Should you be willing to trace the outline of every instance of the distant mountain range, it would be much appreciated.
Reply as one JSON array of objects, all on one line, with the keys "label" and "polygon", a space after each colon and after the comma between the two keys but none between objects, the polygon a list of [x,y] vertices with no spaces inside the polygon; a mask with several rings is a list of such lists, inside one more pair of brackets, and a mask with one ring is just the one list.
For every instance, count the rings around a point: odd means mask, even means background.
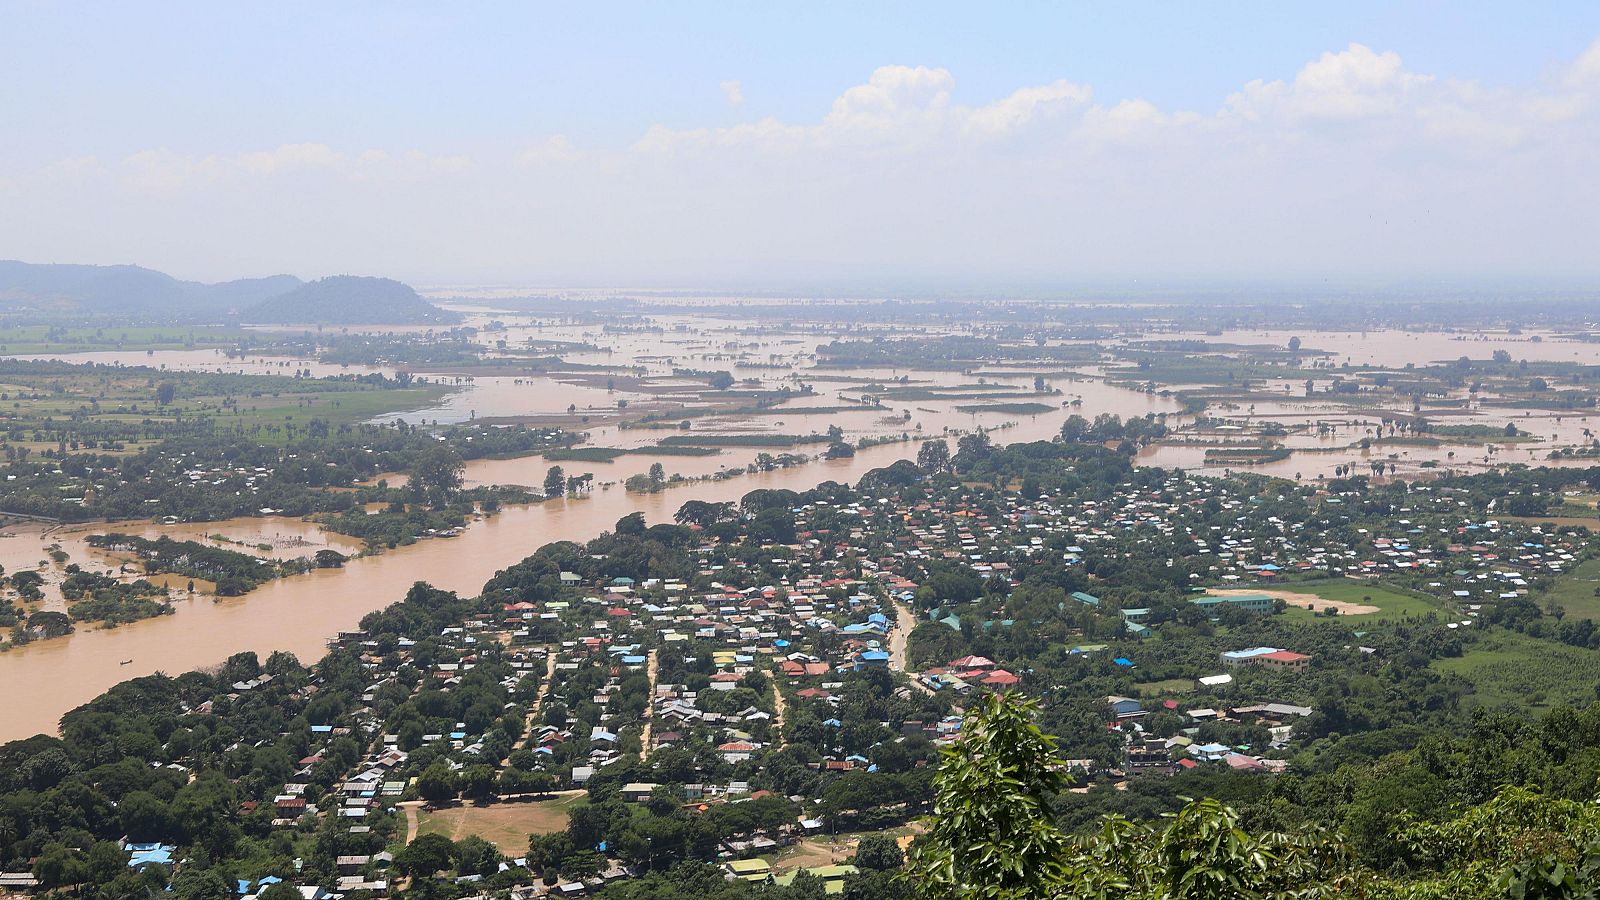
[{"label": "distant mountain range", "polygon": [[182,316],[193,321],[279,324],[375,325],[380,324],[448,324],[459,321],[459,316],[428,303],[410,287],[392,279],[341,275],[306,283],[290,274],[209,284],[180,280],[158,271],[130,265],[110,266],[39,264],[0,260],[0,310],[74,313],[88,315],[163,317]]}]

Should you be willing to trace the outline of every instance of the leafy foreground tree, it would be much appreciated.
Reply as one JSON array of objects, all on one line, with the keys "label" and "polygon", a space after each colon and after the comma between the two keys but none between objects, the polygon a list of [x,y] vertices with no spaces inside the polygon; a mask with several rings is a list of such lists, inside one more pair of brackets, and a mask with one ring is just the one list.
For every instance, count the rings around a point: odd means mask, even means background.
[{"label": "leafy foreground tree", "polygon": [[1519,787],[1505,787],[1491,800],[1438,823],[1400,816],[1389,830],[1398,862],[1389,873],[1362,869],[1339,836],[1311,829],[1298,834],[1247,834],[1234,811],[1213,798],[1190,802],[1158,828],[1110,816],[1096,833],[1074,838],[1059,828],[1050,800],[1070,783],[1055,755],[1055,743],[1031,721],[1037,704],[1011,695],[992,695],[967,714],[962,741],[946,750],[935,784],[937,800],[929,832],[912,846],[904,884],[934,900],[1021,900],[1026,897],[1065,900],[1314,900],[1341,896],[1361,900],[1521,900],[1600,897],[1600,809],[1595,803],[1546,798]]},{"label": "leafy foreground tree", "polygon": [[1489,802],[1471,808],[1457,818],[1441,823],[1418,822],[1405,816],[1395,836],[1419,876],[1409,884],[1381,886],[1372,896],[1428,900],[1451,898],[1512,898],[1518,900],[1600,897],[1600,810],[1595,803],[1547,798],[1520,787],[1506,787]]},{"label": "leafy foreground tree", "polygon": [[1077,842],[1065,869],[1065,883],[1048,895],[1069,898],[1126,898],[1130,900],[1258,900],[1361,896],[1362,882],[1351,871],[1348,858],[1339,842],[1315,832],[1295,836],[1273,833],[1253,837],[1238,826],[1236,813],[1215,799],[1190,802],[1159,829],[1115,817],[1108,819],[1098,834]]},{"label": "leafy foreground tree", "polygon": [[996,694],[984,699],[965,719],[962,740],[943,750],[941,764],[934,781],[936,797],[931,829],[913,847],[906,874],[933,898],[1033,898],[1057,892],[1067,881],[1068,836],[1056,825],[1051,809],[1052,798],[1071,783],[1063,767],[1055,758],[1055,739],[1044,734],[1031,720],[1038,704],[1007,694]]}]

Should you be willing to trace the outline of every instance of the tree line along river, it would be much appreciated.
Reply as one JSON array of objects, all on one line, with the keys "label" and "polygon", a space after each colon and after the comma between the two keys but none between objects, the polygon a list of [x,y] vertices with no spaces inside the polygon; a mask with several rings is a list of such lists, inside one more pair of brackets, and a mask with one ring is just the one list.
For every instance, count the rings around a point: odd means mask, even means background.
[{"label": "tree line along river", "polygon": [[[34,642],[0,655],[0,742],[55,730],[60,715],[124,680],[159,672],[173,674],[217,664],[235,652],[287,650],[308,661],[320,658],[328,637],[355,627],[364,614],[396,601],[418,580],[470,595],[497,571],[525,558],[545,543],[562,540],[585,541],[612,527],[622,516],[641,511],[650,523],[666,522],[686,500],[732,501],[757,488],[806,490],[825,480],[853,482],[867,471],[915,455],[917,443],[892,443],[861,450],[853,457],[713,481],[698,481],[653,494],[630,494],[617,487],[585,497],[503,508],[498,514],[470,525],[458,537],[428,540],[351,561],[342,569],[321,570],[268,582],[243,597],[219,600],[208,597],[176,601],[178,613],[108,629],[81,631],[64,638]],[[1068,411],[1026,418],[995,436],[1002,443],[1047,439],[1057,433]],[[1150,397],[1131,391],[1099,386],[1093,393],[1120,393],[1123,413],[1151,405]],[[545,461],[535,456],[524,460],[529,483],[537,483]],[[220,532],[241,523],[213,523]]]}]

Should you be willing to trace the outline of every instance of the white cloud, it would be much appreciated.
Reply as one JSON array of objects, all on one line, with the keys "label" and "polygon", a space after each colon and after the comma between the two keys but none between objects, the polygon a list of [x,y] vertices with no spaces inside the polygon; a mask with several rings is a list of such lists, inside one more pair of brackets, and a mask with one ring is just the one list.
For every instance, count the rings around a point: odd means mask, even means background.
[{"label": "white cloud", "polygon": [[948,69],[891,65],[874,70],[867,81],[844,90],[821,120],[811,125],[792,124],[773,118],[718,128],[673,129],[662,125],[651,126],[634,147],[645,152],[667,152],[697,148],[749,146],[778,150],[879,149],[909,148],[962,132],[977,137],[999,137],[1087,103],[1091,89],[1064,80],[1020,89],[988,105],[971,108],[950,103],[956,81]]},{"label": "white cloud", "polygon": [[1079,126],[1074,133],[1075,138],[1090,145],[1161,140],[1172,137],[1171,131],[1182,127],[1200,124],[1203,118],[1192,112],[1167,113],[1145,99],[1122,100],[1111,107],[1094,106],[1084,110]]},{"label": "white cloud", "polygon": [[1596,38],[1567,70],[1563,79],[1568,86],[1582,90],[1591,90],[1600,89],[1600,38]]},{"label": "white cloud", "polygon": [[1031,124],[1042,118],[1066,112],[1089,102],[1093,92],[1090,88],[1063,80],[1059,80],[1046,85],[1022,88],[993,103],[970,111],[966,117],[966,127],[970,130],[991,135],[1000,135]]},{"label": "white cloud", "polygon": [[725,80],[720,83],[720,88],[725,100],[730,107],[736,108],[742,105],[745,99],[741,82],[737,80]]},{"label": "white cloud", "polygon": [[[19,257],[130,259],[195,272],[172,255],[186,253],[255,271],[373,271],[444,280],[697,281],[722,275],[755,284],[778,273],[852,272],[1057,278],[1122,273],[1584,272],[1600,274],[1590,243],[1600,223],[1600,185],[1591,148],[1600,144],[1600,45],[1599,41],[1536,85],[1505,87],[1415,72],[1398,53],[1352,43],[1274,78],[1255,79],[1200,109],[1169,109],[1140,96],[1099,98],[1089,86],[1060,79],[971,97],[950,70],[928,66],[883,65],[806,116],[753,118],[723,127],[644,126],[631,144],[578,147],[562,133],[461,154],[297,141],[235,154],[188,153],[158,148],[120,158],[69,158],[31,172],[9,170],[0,242]],[[383,222],[382,239],[367,236],[371,222]],[[87,236],[82,221],[103,223]]]},{"label": "white cloud", "polygon": [[[239,168],[251,174],[268,175],[299,168],[322,168],[343,165],[347,159],[326,144],[316,143],[284,144],[272,150],[244,153],[231,160]],[[358,162],[369,164],[386,160],[388,156],[381,151],[370,151],[358,158]]]},{"label": "white cloud", "polygon": [[956,80],[947,70],[892,65],[877,68],[866,83],[849,88],[837,99],[823,124],[823,128],[835,131],[883,132],[931,120],[939,116],[947,105]]},{"label": "white cloud", "polygon": [[564,134],[556,134],[537,145],[525,151],[518,156],[518,163],[524,166],[538,166],[556,163],[568,163],[578,160],[582,154]]},{"label": "white cloud", "polygon": [[1339,53],[1329,52],[1302,68],[1291,82],[1255,80],[1228,98],[1223,113],[1253,122],[1272,120],[1288,123],[1368,120],[1400,113],[1405,104],[1436,81],[1431,77],[1406,71],[1398,54],[1392,52],[1378,53],[1361,44],[1353,44]]}]

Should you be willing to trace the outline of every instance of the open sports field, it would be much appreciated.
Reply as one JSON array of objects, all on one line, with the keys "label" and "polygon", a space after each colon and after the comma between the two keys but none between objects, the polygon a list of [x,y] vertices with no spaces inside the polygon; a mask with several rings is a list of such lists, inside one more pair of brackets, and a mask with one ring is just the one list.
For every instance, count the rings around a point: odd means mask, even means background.
[{"label": "open sports field", "polygon": [[469,835],[476,835],[496,845],[501,851],[516,856],[526,851],[529,835],[554,833],[566,829],[572,807],[587,802],[587,795],[578,794],[551,800],[525,803],[501,803],[480,807],[468,805],[431,811],[420,811],[418,834],[437,833],[456,841]]},{"label": "open sports field", "polygon": [[[1284,615],[1299,617],[1321,615],[1326,608],[1333,607],[1339,617],[1365,621],[1396,619],[1439,611],[1439,607],[1428,600],[1387,587],[1380,583],[1340,579],[1324,580],[1278,585],[1265,589],[1240,590],[1236,593],[1261,594],[1283,600],[1289,605]],[[1215,594],[1226,594],[1230,591],[1211,591]]]}]

